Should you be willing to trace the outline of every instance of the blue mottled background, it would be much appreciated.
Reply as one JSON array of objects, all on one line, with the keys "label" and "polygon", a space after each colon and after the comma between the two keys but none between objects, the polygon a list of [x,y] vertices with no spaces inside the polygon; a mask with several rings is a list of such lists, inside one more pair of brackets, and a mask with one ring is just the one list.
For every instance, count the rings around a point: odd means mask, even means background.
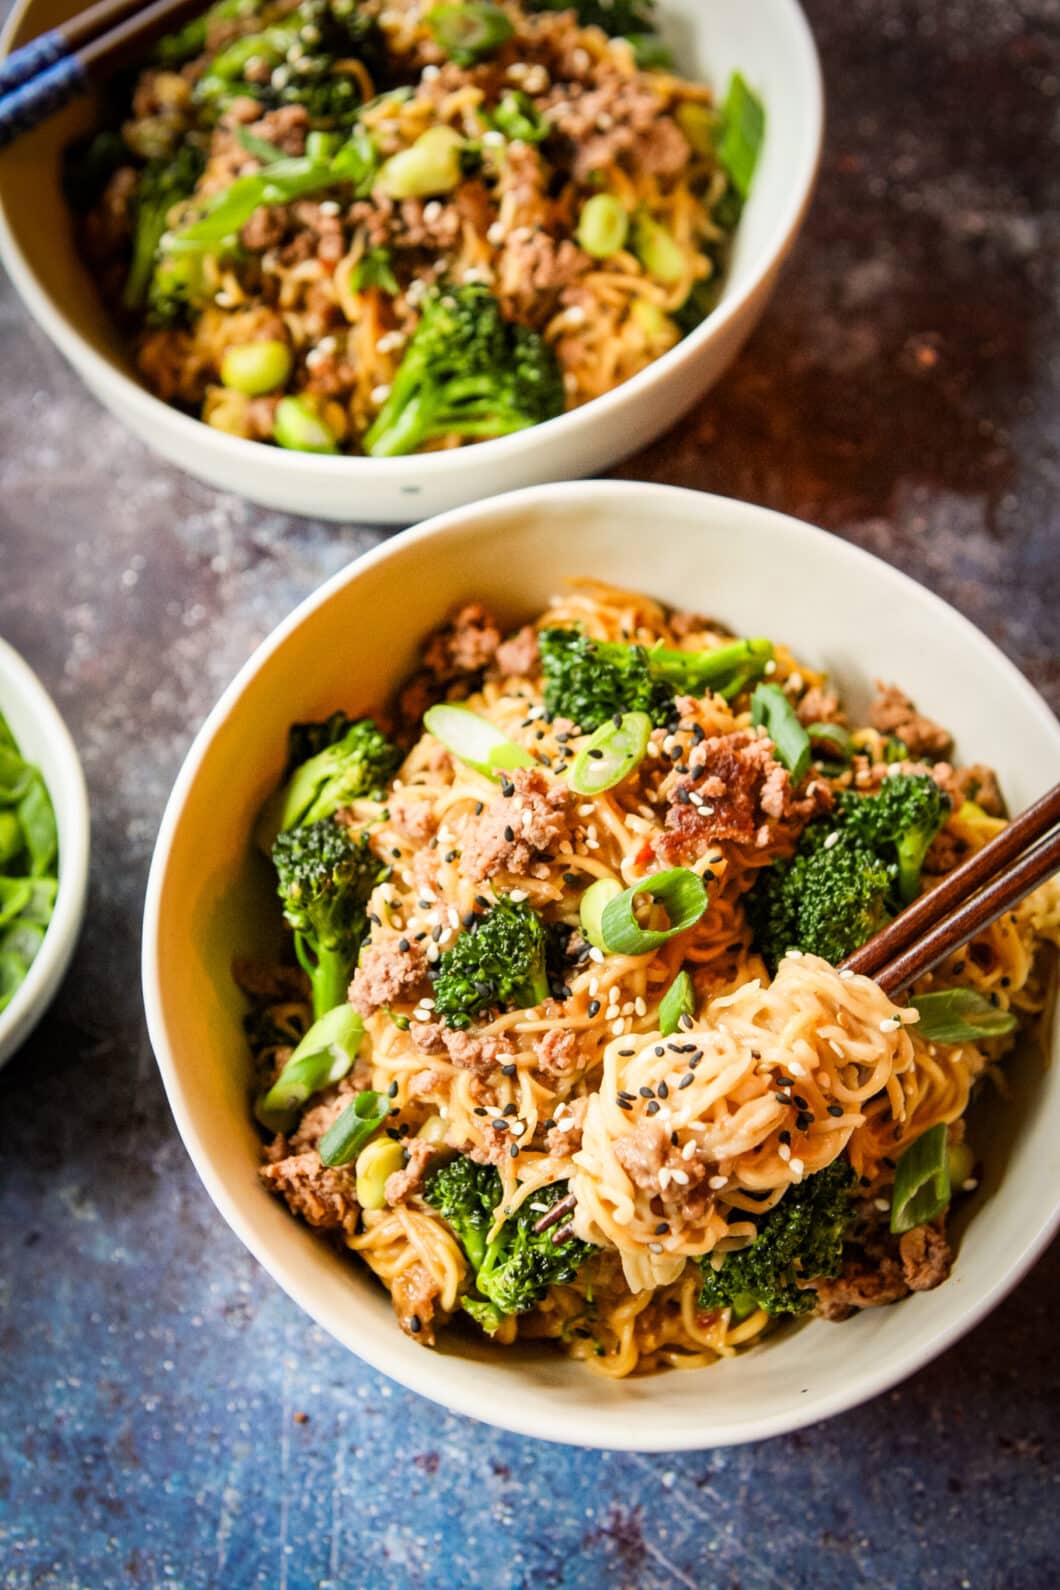
[{"label": "blue mottled background", "polygon": [[[1058,1258],[1055,1250],[983,1327],[901,1389],[826,1425],[749,1449],[650,1458],[574,1452],[506,1436],[451,1416],[383,1381],[319,1334],[250,1259],[214,1213],[173,1130],[143,1030],[137,975],[139,919],[150,848],[167,789],[195,728],[239,662],[300,597],[379,537],[376,531],[288,519],[211,492],[153,460],[92,401],[5,289],[0,297],[0,631],[28,655],[55,694],[79,742],[94,802],[95,852],[89,919],[77,962],[49,1018],[0,1079],[0,1579],[6,1590],[136,1587],[621,1587],[762,1590],[864,1586],[1044,1590],[1058,1581]],[[976,620],[1058,704],[1060,346],[1055,299],[1060,241],[1060,4],[1052,0],[812,0],[832,106],[819,200],[777,301],[737,368],[680,429],[622,471],[752,498],[816,520],[910,571]]]}]

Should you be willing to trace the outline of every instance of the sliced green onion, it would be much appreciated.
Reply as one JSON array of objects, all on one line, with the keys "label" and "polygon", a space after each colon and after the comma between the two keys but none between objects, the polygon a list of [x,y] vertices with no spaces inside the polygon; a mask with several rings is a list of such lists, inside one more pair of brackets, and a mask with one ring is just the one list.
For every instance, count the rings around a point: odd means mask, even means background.
[{"label": "sliced green onion", "polygon": [[357,1095],[318,1142],[318,1154],[323,1164],[330,1168],[342,1166],[352,1161],[387,1117],[390,1109],[390,1101],[387,1095],[366,1089]]},{"label": "sliced green onion", "polygon": [[469,0],[469,3],[436,5],[423,17],[436,43],[457,65],[468,66],[492,52],[513,35],[514,28],[510,19],[500,7],[485,0]]},{"label": "sliced green onion", "polygon": [[773,741],[776,757],[789,772],[794,783],[798,783],[808,770],[811,758],[811,746],[809,737],[787,697],[779,686],[771,684],[759,684],[751,697],[751,716],[753,725],[764,725]]},{"label": "sliced green onion", "polygon": [[917,1035],[924,1040],[951,1044],[972,1043],[1005,1035],[1017,1027],[1017,1017],[1011,1012],[1000,1009],[975,990],[967,988],[958,988],[917,995],[909,1002],[919,1013],[920,1019],[915,1028]]},{"label": "sliced green onion", "polygon": [[441,125],[427,129],[413,144],[390,157],[379,171],[378,184],[389,197],[400,201],[450,192],[460,184],[462,173],[460,154],[464,141],[452,127]]},{"label": "sliced green onion", "polygon": [[[276,145],[252,134],[243,126],[236,128],[236,136],[242,147],[264,165],[272,164],[286,157],[283,150]],[[308,138],[306,148],[308,152]]]},{"label": "sliced green onion", "polygon": [[502,770],[536,766],[534,758],[522,747],[511,741],[492,723],[467,708],[455,704],[443,703],[429,708],[423,719],[424,725],[436,739],[463,762],[488,777],[496,779]]},{"label": "sliced green onion", "polygon": [[265,339],[258,341],[231,345],[223,353],[220,368],[221,380],[224,386],[249,396],[261,396],[285,385],[292,369],[293,359],[291,351],[285,342],[278,339]]},{"label": "sliced green onion", "polygon": [[574,760],[568,776],[569,787],[577,793],[593,797],[623,781],[642,760],[646,752],[652,728],[652,719],[642,711],[623,714],[619,722],[610,719],[596,730]]},{"label": "sliced green onion", "polygon": [[305,142],[305,153],[307,158],[321,163],[330,161],[338,151],[342,139],[337,132],[318,130],[308,132]]},{"label": "sliced green onion", "polygon": [[635,253],[648,273],[664,285],[673,285],[683,277],[686,267],[685,254],[670,233],[661,225],[642,211],[634,222],[633,245]]},{"label": "sliced green onion", "polygon": [[0,928],[9,921],[21,915],[32,899],[34,880],[0,876]]},{"label": "sliced green onion", "polygon": [[714,143],[718,120],[717,113],[707,106],[693,101],[685,101],[678,106],[675,113],[675,118],[682,132],[695,152],[704,156],[710,156],[714,150]]},{"label": "sliced green onion", "polygon": [[737,72],[732,75],[722,113],[722,132],[717,151],[719,160],[740,198],[746,200],[750,192],[753,178],[765,133],[765,111],[761,100],[749,87],[742,75]]},{"label": "sliced green onion", "polygon": [[691,975],[686,971],[682,970],[673,981],[660,1003],[659,1012],[659,1030],[662,1035],[667,1036],[677,1032],[681,1026],[681,1017],[686,1016],[693,1017],[695,1012],[695,994]]},{"label": "sliced green onion", "polygon": [[594,947],[602,950],[606,949],[602,934],[602,915],[607,904],[623,892],[621,884],[615,878],[602,878],[597,880],[586,889],[581,898],[579,908],[580,925],[584,938]]},{"label": "sliced green onion", "polygon": [[806,726],[806,731],[812,745],[824,742],[834,751],[836,761],[849,762],[853,749],[853,740],[851,734],[842,724],[823,722],[813,722]]},{"label": "sliced green onion", "polygon": [[310,398],[304,395],[286,395],[278,403],[273,420],[273,438],[282,448],[319,454],[335,454],[338,450],[336,438]]},{"label": "sliced green onion", "polygon": [[[707,910],[707,891],[700,876],[686,868],[679,867],[649,876],[624,891],[606,905],[601,918],[601,932],[605,949],[613,953],[640,955],[656,949],[675,936],[693,926]],[[634,909],[636,898],[644,895],[665,908],[671,926],[665,929],[644,929],[638,923]]]},{"label": "sliced green onion", "polygon": [[947,1125],[941,1122],[921,1135],[907,1148],[898,1161],[892,1197],[890,1228],[892,1233],[900,1234],[933,1220],[949,1203],[951,1194],[947,1149]]},{"label": "sliced green onion", "polygon": [[580,212],[576,234],[578,243],[587,254],[597,259],[605,259],[618,252],[625,243],[629,228],[629,217],[620,200],[612,194],[600,193],[588,199]]},{"label": "sliced green onion", "polygon": [[354,1062],[364,1031],[362,1018],[348,1004],[333,1008],[313,1024],[295,1049],[275,1083],[255,1104],[255,1116],[270,1131],[287,1132],[293,1128],[304,1105],[313,1094],[338,1081],[347,1074]]},{"label": "sliced green onion", "polygon": [[491,117],[494,128],[510,140],[534,144],[542,141],[550,132],[550,125],[547,119],[538,111],[530,97],[520,90],[509,90],[503,96]]}]

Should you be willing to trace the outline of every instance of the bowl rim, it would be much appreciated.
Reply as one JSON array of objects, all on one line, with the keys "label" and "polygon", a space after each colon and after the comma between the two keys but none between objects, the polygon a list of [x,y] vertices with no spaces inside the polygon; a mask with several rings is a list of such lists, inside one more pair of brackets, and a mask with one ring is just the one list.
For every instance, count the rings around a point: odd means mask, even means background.
[{"label": "bowl rim", "polygon": [[[500,464],[519,455],[530,437],[548,443],[561,442],[596,420],[602,424],[618,407],[644,397],[656,381],[685,367],[710,340],[722,334],[761,290],[791,250],[811,200],[821,157],[824,132],[824,90],[821,66],[810,26],[799,0],[769,0],[779,8],[792,37],[792,74],[802,96],[805,131],[787,201],[777,212],[767,237],[737,291],[722,296],[717,306],[695,330],[628,380],[573,410],[521,431],[475,443],[485,462]],[[0,174],[0,257],[22,299],[41,328],[84,378],[116,396],[141,425],[164,425],[185,449],[203,445],[203,431],[214,456],[235,466],[247,466],[267,452],[279,455],[265,467],[280,467],[296,479],[400,481],[410,468],[410,457],[374,458],[357,455],[322,455],[272,448],[218,431],[167,403],[95,349],[40,284],[9,224]],[[463,471],[467,460],[464,448],[412,455],[424,481],[443,481]],[[0,33],[0,61],[8,54],[12,39],[35,0],[17,0]]]},{"label": "bowl rim", "polygon": [[[661,494],[684,501],[691,512],[707,500],[722,505],[737,527],[754,533],[754,521],[771,520],[804,543],[810,556],[823,550],[865,577],[882,567],[921,602],[957,624],[977,646],[986,648],[1012,691],[1018,694],[1060,756],[1060,724],[1038,692],[992,640],[956,609],[896,567],[810,523],[761,505],[658,483],[615,480],[592,480],[527,487],[446,511],[393,536],[340,569],[307,597],[260,643],[229,684],[195,736],[166,805],[151,863],[145,901],[142,946],[142,985],[148,1032],[178,1130],[207,1192],[230,1228],[293,1301],[329,1334],[354,1351],[333,1326],[329,1309],[306,1300],[303,1286],[241,1211],[193,1125],[190,1091],[168,1037],[161,990],[159,946],[160,914],[169,856],[186,801],[217,732],[238,705],[244,690],[263,664],[314,613],[369,570],[414,546],[444,541],[447,534],[489,519],[499,509],[532,512],[539,504],[565,500],[642,502],[646,515]],[[995,1282],[930,1333],[910,1338],[908,1348],[869,1372],[817,1394],[805,1404],[748,1421],[711,1426],[708,1443],[667,1439],[665,1432],[640,1434],[632,1411],[624,1423],[609,1419],[599,1431],[584,1427],[584,1410],[564,1428],[552,1428],[556,1415],[525,1406],[519,1398],[498,1399],[487,1388],[449,1396],[443,1357],[425,1351],[407,1359],[385,1347],[365,1353],[362,1362],[445,1408],[517,1434],[566,1445],[641,1452],[657,1452],[742,1444],[794,1431],[849,1410],[892,1388],[934,1359],[979,1323],[1025,1276],[1060,1228],[1060,1202],[1043,1216]]]},{"label": "bowl rim", "polygon": [[0,1067],[13,1057],[29,1035],[53,997],[73,955],[85,911],[90,851],[90,811],[83,770],[74,741],[56,705],[26,659],[8,642],[0,636],[0,677],[12,682],[12,691],[35,717],[61,766],[62,788],[60,794],[55,781],[45,780],[56,818],[59,840],[58,888],[55,905],[42,942],[25,979],[0,1017]]}]

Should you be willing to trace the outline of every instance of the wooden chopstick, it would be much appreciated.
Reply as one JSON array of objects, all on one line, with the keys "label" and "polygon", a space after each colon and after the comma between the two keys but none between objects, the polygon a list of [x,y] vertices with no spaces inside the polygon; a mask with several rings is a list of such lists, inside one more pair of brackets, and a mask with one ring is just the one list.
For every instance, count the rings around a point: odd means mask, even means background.
[{"label": "wooden chopstick", "polygon": [[1059,783],[1015,819],[981,849],[903,911],[887,926],[843,962],[844,968],[872,977],[900,951],[926,932],[947,912],[986,884],[1031,844],[1047,833],[1060,819],[1060,787]]},{"label": "wooden chopstick", "polygon": [[903,912],[843,963],[842,969],[872,976],[887,994],[897,994],[1002,915],[1060,868],[1060,787],[1056,786],[959,868]]},{"label": "wooden chopstick", "polygon": [[10,143],[109,74],[135,61],[149,42],[204,9],[204,0],[155,0],[145,7],[137,0],[100,0],[86,11],[18,48],[0,63],[0,147]]}]

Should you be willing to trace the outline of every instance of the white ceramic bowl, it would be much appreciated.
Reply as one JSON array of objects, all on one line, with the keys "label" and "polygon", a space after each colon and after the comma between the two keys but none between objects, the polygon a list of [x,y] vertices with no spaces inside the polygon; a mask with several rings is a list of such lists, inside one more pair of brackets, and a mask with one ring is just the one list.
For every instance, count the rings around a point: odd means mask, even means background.
[{"label": "white ceramic bowl", "polygon": [[954,729],[963,756],[995,764],[1016,811],[1060,776],[1060,725],[1002,654],[962,617],[891,567],[801,522],[749,505],[661,486],[590,482],[531,489],[442,516],[396,538],[337,575],[296,610],[255,653],[226,692],[195,740],[167,807],[151,872],[146,908],[143,974],[150,1033],[177,1123],[203,1181],[227,1221],[286,1291],[329,1332],[378,1369],[454,1410],[530,1435],[578,1444],[641,1450],[695,1448],[747,1441],[792,1429],[859,1403],[924,1364],[987,1313],[1033,1262],[1054,1230],[1060,1182],[1060,1066],[1014,1068],[1015,1100],[991,1106],[989,1136],[975,1135],[989,1165],[949,1283],[837,1326],[819,1322],[779,1334],[751,1353],[702,1371],[611,1383],[566,1359],[540,1351],[498,1350],[453,1338],[431,1353],[400,1334],[384,1291],[366,1269],[327,1248],[257,1184],[258,1140],[247,1110],[248,1064],[240,1027],[241,1001],[229,973],[233,952],[263,953],[275,941],[277,914],[264,869],[247,842],[256,811],[280,773],[287,724],[343,708],[371,710],[413,664],[423,635],[463,598],[482,597],[508,624],[539,611],[566,575],[593,573],[726,619],[737,631],[772,635],[839,680],[855,711],[864,710],[876,675],[902,681],[926,711]]},{"label": "white ceramic bowl", "polygon": [[[0,256],[31,313],[101,401],[157,451],[195,476],[273,508],[334,519],[405,523],[470,500],[525,485],[599,472],[661,433],[717,380],[757,324],[798,231],[813,187],[822,131],[823,105],[818,65],[809,30],[794,0],[664,0],[661,9],[683,70],[722,89],[738,67],[764,98],[768,114],[767,134],[752,194],[737,236],[731,271],[718,308],[699,329],[634,379],[582,408],[534,429],[460,450],[399,459],[334,458],[287,452],[225,435],[160,402],[140,383],[92,281],[70,245],[70,221],[56,181],[62,145],[92,124],[92,108],[83,103],[70,108],[0,155]],[[18,0],[1,38],[7,50],[79,10],[81,0]]]},{"label": "white ceramic bowl", "polygon": [[6,719],[26,760],[40,767],[54,807],[59,837],[59,884],[54,911],[42,943],[24,981],[0,1017],[0,1067],[5,1063],[29,1036],[55,994],[72,957],[84,914],[89,862],[89,808],[83,775],[74,743],[53,702],[30,667],[10,645],[0,639],[0,712]]}]

